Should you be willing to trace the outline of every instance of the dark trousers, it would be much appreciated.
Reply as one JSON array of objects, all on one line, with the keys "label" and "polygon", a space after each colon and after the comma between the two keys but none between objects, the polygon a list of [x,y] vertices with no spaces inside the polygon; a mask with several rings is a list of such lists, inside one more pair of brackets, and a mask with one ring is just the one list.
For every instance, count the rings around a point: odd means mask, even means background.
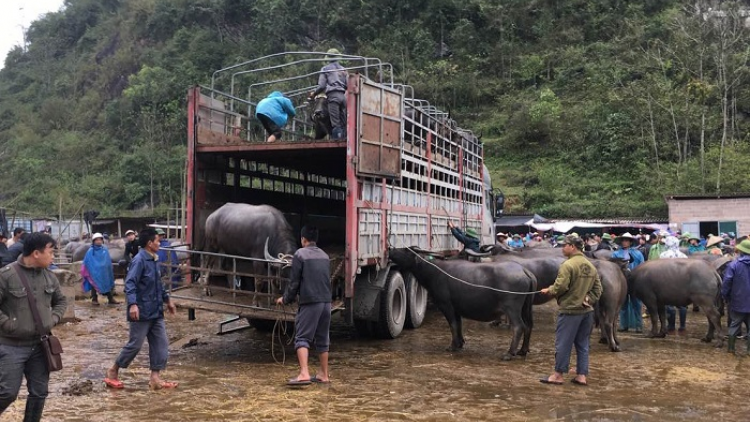
[{"label": "dark trousers", "polygon": [[330,340],[329,336],[331,316],[331,303],[312,303],[308,304],[300,305],[295,320],[296,327],[295,350],[303,347],[309,349],[314,343],[317,353],[329,352]]},{"label": "dark trousers", "polygon": [[46,357],[40,343],[34,346],[12,346],[0,344],[0,415],[17,397],[24,377],[26,377],[29,402],[35,401],[43,403],[48,394],[49,374]]},{"label": "dark trousers", "polygon": [[282,135],[281,128],[273,122],[271,118],[265,115],[261,114],[257,114],[257,118],[259,119],[266,131],[269,136],[272,135],[276,137],[276,139],[281,139]]},{"label": "dark trousers", "polygon": [[579,375],[588,375],[589,363],[589,352],[590,336],[593,324],[593,312],[588,312],[584,314],[559,314],[557,320],[555,343],[555,371],[564,374],[569,371],[570,356],[572,351],[572,347],[575,346],[577,356],[576,373]]},{"label": "dark trousers", "polygon": [[[746,327],[750,327],[750,313],[737,312],[730,309],[731,321],[728,331],[728,336],[738,336],[741,331],[741,325],[744,323]],[[750,341],[750,336],[748,336],[748,341]]]},{"label": "dark trousers", "polygon": [[160,371],[166,368],[168,356],[168,346],[169,346],[164,319],[160,318],[155,320],[135,321],[130,321],[130,330],[129,341],[120,353],[115,363],[119,368],[127,368],[141,350],[144,340],[148,339],[150,368],[153,371]]},{"label": "dark trousers", "polygon": [[327,93],[327,97],[329,114],[332,127],[333,128],[334,138],[341,138],[345,135],[344,131],[346,127],[347,114],[346,109],[346,99],[345,92],[339,91],[332,91]]},{"label": "dark trousers", "polygon": [[[676,312],[674,306],[667,306],[666,311],[668,319],[668,330],[672,332],[675,328],[676,318]],[[679,320],[680,324],[679,326],[680,330],[684,330],[685,328],[687,312],[687,307],[678,307],[679,313]]]}]

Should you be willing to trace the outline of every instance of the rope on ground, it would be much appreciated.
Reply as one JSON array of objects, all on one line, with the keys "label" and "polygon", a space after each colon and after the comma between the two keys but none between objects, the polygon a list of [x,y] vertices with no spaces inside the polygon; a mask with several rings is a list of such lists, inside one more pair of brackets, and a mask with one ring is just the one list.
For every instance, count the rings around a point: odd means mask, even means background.
[{"label": "rope on ground", "polygon": [[439,271],[449,277],[466,285],[477,288],[480,288],[497,292],[502,293],[520,295],[531,295],[541,293],[541,290],[534,291],[530,292],[517,292],[504,290],[495,288],[488,286],[474,284],[461,279],[454,276],[448,273],[438,266],[423,257],[418,253],[411,248],[412,247],[405,246],[405,248],[414,254],[420,259],[426,263],[433,266]]}]

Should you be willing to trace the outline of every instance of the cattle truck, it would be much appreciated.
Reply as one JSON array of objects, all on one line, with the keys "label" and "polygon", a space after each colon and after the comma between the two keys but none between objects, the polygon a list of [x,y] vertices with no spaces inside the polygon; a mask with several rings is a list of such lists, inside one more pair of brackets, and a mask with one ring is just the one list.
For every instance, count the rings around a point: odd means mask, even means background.
[{"label": "cattle truck", "polygon": [[[227,202],[271,205],[283,212],[297,236],[302,225],[315,224],[320,230],[319,245],[332,256],[333,309],[361,333],[386,338],[396,338],[404,328],[417,328],[424,318],[428,297],[411,274],[403,273],[388,260],[389,247],[417,246],[427,250],[455,253],[462,249],[447,227],[449,221],[464,229],[473,228],[481,234],[482,244],[494,244],[491,182],[483,160],[482,142],[471,131],[460,128],[449,115],[426,101],[415,97],[411,86],[394,83],[392,66],[377,59],[347,55],[339,57],[348,74],[346,135],[344,139],[316,138],[307,97],[317,84],[320,68],[330,60],[321,53],[292,52],[265,56],[214,72],[211,85],[189,88],[187,118],[187,238],[193,254],[200,254],[206,218],[213,211]],[[233,314],[249,320],[258,329],[278,320],[293,321],[294,309],[276,307],[272,302],[280,290],[266,292],[262,301],[226,276],[226,287],[218,290],[204,286],[205,260],[192,257],[192,282],[171,293],[180,307]],[[294,102],[298,114],[285,126],[282,140],[270,144],[254,113],[257,103],[272,91],[281,91]],[[224,257],[223,274],[231,274],[241,257]]]}]

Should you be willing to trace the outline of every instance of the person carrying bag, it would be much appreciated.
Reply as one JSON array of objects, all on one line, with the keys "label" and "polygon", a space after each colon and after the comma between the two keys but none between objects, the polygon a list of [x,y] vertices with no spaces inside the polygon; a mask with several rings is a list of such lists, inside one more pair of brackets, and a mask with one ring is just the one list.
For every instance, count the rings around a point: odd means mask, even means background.
[{"label": "person carrying bag", "polygon": [[67,307],[67,301],[61,290],[57,277],[48,269],[54,258],[54,239],[46,233],[31,233],[24,241],[22,253],[15,262],[0,268],[0,420],[8,407],[16,400],[25,376],[28,394],[23,422],[35,422],[41,420],[49,387],[50,372],[60,370],[62,366],[61,354],[63,350],[58,339],[51,335],[51,330],[62,318]]}]

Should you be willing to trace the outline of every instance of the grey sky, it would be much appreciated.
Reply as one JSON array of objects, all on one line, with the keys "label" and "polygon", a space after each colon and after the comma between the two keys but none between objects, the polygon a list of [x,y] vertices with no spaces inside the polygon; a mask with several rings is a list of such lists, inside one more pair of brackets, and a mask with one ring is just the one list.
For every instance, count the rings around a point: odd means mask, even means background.
[{"label": "grey sky", "polygon": [[23,44],[23,33],[24,29],[29,27],[30,23],[38,18],[45,13],[58,11],[62,6],[65,0],[2,0],[0,3],[0,67],[4,66],[6,55],[14,46]]}]

